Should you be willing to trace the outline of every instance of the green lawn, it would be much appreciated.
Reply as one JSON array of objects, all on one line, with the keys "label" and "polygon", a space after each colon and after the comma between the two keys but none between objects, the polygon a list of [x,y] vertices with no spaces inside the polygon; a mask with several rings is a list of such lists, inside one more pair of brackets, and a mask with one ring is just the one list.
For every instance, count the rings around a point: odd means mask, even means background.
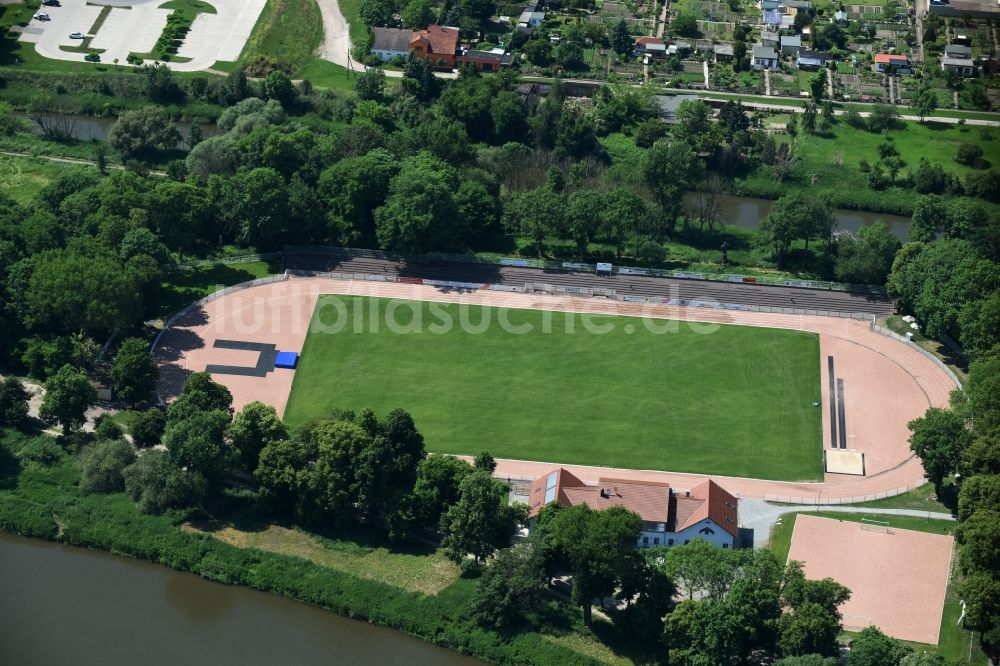
[{"label": "green lawn", "polygon": [[[820,398],[818,338],[810,333],[722,325],[705,334],[687,324],[622,317],[545,313],[535,310],[501,310],[477,306],[326,296],[318,302],[284,417],[295,426],[339,408],[358,410],[369,407],[382,414],[397,406],[411,412],[431,451],[447,453],[475,453],[487,448],[497,457],[694,472],[788,480],[821,478],[821,411],[811,403]],[[479,326],[479,333],[464,332],[458,322]],[[648,330],[656,325],[674,329],[660,335]],[[376,317],[377,328],[364,323]],[[419,332],[400,333],[401,327]]]},{"label": "green lawn", "polygon": [[[922,157],[963,179],[974,170],[955,161],[959,146],[965,143],[980,145],[987,156],[995,155],[1000,148],[1000,131],[991,127],[956,126],[937,122],[899,122],[898,127],[882,134],[851,127],[840,118],[826,135],[799,132],[794,141],[794,151],[799,160],[790,177],[781,183],[775,181],[769,169],[762,168],[745,178],[737,179],[737,188],[742,194],[774,198],[791,191],[808,189],[811,194],[828,196],[835,207],[911,215],[915,198],[913,189],[891,187],[881,192],[869,188],[867,176],[858,165],[862,159],[872,165],[879,161],[879,146],[887,141],[894,146],[904,164],[898,179],[905,177],[908,170],[916,170]],[[995,205],[979,201],[990,208]]]},{"label": "green lawn", "polygon": [[345,68],[334,63],[320,59],[313,59],[296,74],[297,78],[308,80],[316,87],[334,89],[354,93],[356,78],[362,69],[360,65],[353,73]]},{"label": "green lawn", "polygon": [[877,508],[909,509],[940,513],[952,513],[956,505],[955,488],[950,483],[943,488],[940,495],[936,491],[934,485],[930,483],[926,483],[918,488],[893,497],[850,505],[855,507]]}]

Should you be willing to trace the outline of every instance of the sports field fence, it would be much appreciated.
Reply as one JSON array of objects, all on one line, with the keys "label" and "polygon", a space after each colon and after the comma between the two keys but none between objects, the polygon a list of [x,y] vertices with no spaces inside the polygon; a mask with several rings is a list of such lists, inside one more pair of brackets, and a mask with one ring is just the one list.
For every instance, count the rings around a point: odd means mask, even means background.
[{"label": "sports field fence", "polygon": [[957,387],[962,387],[962,382],[952,370],[938,357],[915,342],[884,327],[878,324],[873,320],[871,324],[872,331],[881,335],[894,339],[903,343],[919,352],[936,364],[942,370],[947,374]]}]

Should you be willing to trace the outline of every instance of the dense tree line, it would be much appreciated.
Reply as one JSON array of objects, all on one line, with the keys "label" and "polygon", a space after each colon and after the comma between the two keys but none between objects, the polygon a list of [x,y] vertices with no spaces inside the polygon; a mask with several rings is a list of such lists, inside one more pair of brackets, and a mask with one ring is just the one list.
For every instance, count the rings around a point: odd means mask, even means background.
[{"label": "dense tree line", "polygon": [[949,409],[932,408],[922,417],[911,422],[911,447],[922,460],[929,480],[940,489],[952,479],[958,488],[957,512],[959,524],[956,534],[962,578],[959,591],[966,603],[965,628],[978,632],[983,649],[995,660],[1000,653],[1000,509],[1000,347],[994,346],[987,352],[981,353],[971,365],[965,386],[952,392]]},{"label": "dense tree line", "polygon": [[[1000,266],[997,262],[1000,236],[994,237],[998,229],[996,219],[968,224],[945,210],[931,231],[936,235],[944,226],[944,238],[936,241],[913,240],[905,244],[895,257],[888,281],[888,290],[902,312],[914,315],[924,333],[935,338],[946,335],[957,339],[971,358],[982,358],[995,350],[1000,341]],[[920,201],[914,220],[913,234],[919,239],[929,218],[936,215],[937,199]]]}]

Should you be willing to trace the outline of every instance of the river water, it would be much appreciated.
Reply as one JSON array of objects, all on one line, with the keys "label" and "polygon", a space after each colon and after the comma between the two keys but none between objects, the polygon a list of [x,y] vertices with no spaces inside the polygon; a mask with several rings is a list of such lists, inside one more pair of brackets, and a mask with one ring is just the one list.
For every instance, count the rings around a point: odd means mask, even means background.
[{"label": "river water", "polygon": [[[719,219],[726,224],[755,229],[769,213],[774,202],[770,200],[728,195],[719,195]],[[850,232],[856,236],[862,227],[870,225],[880,221],[886,224],[889,229],[896,237],[905,243],[911,221],[909,217],[844,209],[834,209],[834,216],[837,222],[837,229]],[[685,198],[688,209],[694,210],[695,193],[689,193]]]},{"label": "river water", "polygon": [[[106,140],[111,129],[118,119],[113,117],[103,117],[63,114],[39,114],[44,117],[59,120],[71,127],[73,138],[80,141]],[[182,138],[177,148],[186,149],[190,130],[193,124],[182,122],[175,122]],[[203,139],[219,134],[217,124],[199,124]],[[35,125],[35,131],[40,133],[40,129]]]},{"label": "river water", "polygon": [[222,585],[164,567],[88,550],[0,534],[0,664],[15,666],[62,666],[70,664],[113,666],[195,665],[230,666],[294,666],[376,664],[407,666],[471,666],[480,662],[397,632],[348,619],[320,609],[245,588]]}]

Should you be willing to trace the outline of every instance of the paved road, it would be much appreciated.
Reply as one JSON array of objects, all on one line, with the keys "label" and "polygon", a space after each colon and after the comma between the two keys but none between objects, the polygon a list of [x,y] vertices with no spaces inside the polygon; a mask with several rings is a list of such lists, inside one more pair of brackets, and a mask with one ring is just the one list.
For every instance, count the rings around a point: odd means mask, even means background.
[{"label": "paved road", "polygon": [[286,268],[321,271],[342,271],[461,281],[507,284],[521,286],[528,282],[616,289],[617,293],[785,308],[797,308],[883,315],[894,311],[891,303],[885,296],[784,287],[623,275],[599,276],[590,273],[440,261],[420,262],[406,262],[383,259],[329,257],[316,255],[286,255]]},{"label": "paved road", "polygon": [[861,514],[881,514],[953,521],[955,517],[948,513],[907,509],[886,509],[845,506],[790,505],[773,503],[752,499],[740,499],[739,506],[740,527],[753,530],[754,548],[760,548],[767,545],[771,530],[778,518],[785,513],[809,511],[835,512]]}]

